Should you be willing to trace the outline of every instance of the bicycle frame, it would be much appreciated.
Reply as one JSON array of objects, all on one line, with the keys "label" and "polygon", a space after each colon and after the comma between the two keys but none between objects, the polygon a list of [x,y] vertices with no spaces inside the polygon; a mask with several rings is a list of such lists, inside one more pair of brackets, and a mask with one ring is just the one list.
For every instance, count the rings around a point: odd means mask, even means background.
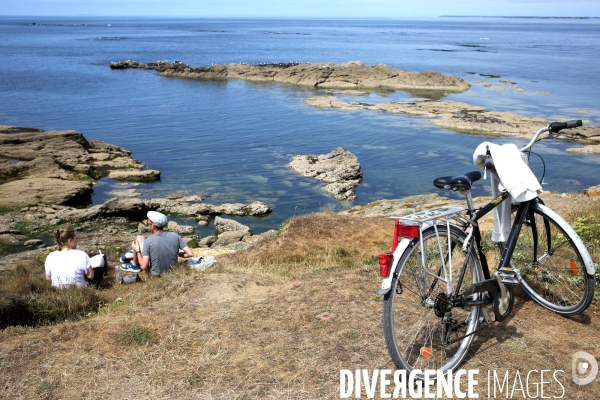
[{"label": "bicycle frame", "polygon": [[[507,240],[506,245],[502,252],[501,260],[497,268],[497,270],[510,268],[510,261],[517,242],[518,237],[522,226],[529,209],[532,202],[536,201],[536,199],[519,203],[519,208]],[[491,279],[489,268],[486,257],[482,249],[481,242],[481,233],[477,221],[502,203],[509,197],[508,192],[503,193],[479,210],[475,212],[471,220],[472,227],[479,257],[481,262],[485,279]],[[537,242],[533,247],[537,248]]]}]

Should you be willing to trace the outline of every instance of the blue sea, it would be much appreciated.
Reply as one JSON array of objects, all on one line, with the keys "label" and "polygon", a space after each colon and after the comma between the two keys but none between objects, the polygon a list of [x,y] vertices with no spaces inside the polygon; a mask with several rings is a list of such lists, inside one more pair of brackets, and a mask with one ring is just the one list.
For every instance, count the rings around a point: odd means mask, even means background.
[{"label": "blue sea", "polygon": [[[475,84],[465,93],[447,95],[442,99],[460,101],[494,110],[550,119],[583,119],[586,124],[600,126],[600,85],[597,74],[600,70],[600,19],[471,18],[389,19],[183,19],[74,17],[66,18],[0,17],[0,124],[54,130],[76,129],[88,138],[102,140],[131,150],[133,157],[162,172],[161,182],[134,185],[103,178],[94,187],[91,204],[99,204],[111,197],[111,191],[136,188],[144,198],[163,197],[174,192],[203,196],[210,203],[265,201],[274,211],[264,218],[239,218],[256,232],[276,228],[290,216],[326,210],[339,211],[381,199],[391,199],[436,191],[431,183],[436,176],[472,171],[472,151],[486,137],[449,131],[429,124],[425,118],[381,113],[314,109],[303,103],[305,98],[325,92],[317,89],[276,84],[259,84],[240,81],[217,82],[164,78],[154,71],[109,69],[110,62],[129,59],[144,62],[180,60],[196,67],[215,63],[340,62],[358,60],[370,65],[380,63],[411,71],[435,70],[471,81],[479,80],[491,83],[491,88]],[[362,165],[363,182],[357,189],[357,200],[341,203],[323,192],[319,182],[299,176],[286,167],[293,154],[326,154],[340,145],[357,155]],[[599,182],[600,155],[573,155],[564,150],[578,144],[544,140],[534,147],[546,163],[544,189],[552,191],[580,191]],[[418,96],[402,91],[374,91],[365,96],[339,95],[345,100],[373,103],[405,100]],[[543,163],[532,157],[532,169],[541,177]],[[478,184],[475,195],[487,194],[488,181]],[[499,81],[515,82],[523,91],[513,89]],[[215,228],[197,228],[203,237]],[[491,139],[501,144],[514,139]]]}]

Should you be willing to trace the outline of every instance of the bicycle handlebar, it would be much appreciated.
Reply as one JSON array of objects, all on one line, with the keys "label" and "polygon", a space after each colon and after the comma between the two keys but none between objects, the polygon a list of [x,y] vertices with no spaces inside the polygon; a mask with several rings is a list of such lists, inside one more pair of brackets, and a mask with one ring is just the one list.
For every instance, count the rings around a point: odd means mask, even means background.
[{"label": "bicycle handlebar", "polygon": [[582,120],[571,120],[564,122],[552,122],[547,126],[537,131],[533,137],[526,146],[523,147],[519,150],[522,152],[529,150],[537,140],[540,134],[546,132],[550,132],[557,133],[564,129],[568,129],[582,126]]}]

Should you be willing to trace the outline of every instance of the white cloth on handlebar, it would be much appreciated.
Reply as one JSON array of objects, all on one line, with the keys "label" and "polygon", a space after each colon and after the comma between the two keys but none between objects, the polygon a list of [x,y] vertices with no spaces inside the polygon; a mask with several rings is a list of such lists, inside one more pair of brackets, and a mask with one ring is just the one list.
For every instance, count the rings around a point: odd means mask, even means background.
[{"label": "white cloth on handlebar", "polygon": [[473,155],[473,163],[484,170],[485,164],[486,151],[489,149],[501,185],[500,190],[506,189],[517,202],[522,202],[530,200],[538,196],[542,189],[541,185],[529,167],[523,159],[523,155],[514,144],[506,144],[501,146],[487,142],[483,142],[478,146]]},{"label": "white cloth on handlebar", "polygon": [[[481,169],[485,169],[485,160],[488,148],[494,163],[495,171],[487,171],[491,175],[492,197],[497,197],[503,190],[507,190],[511,196],[517,202],[527,201],[537,197],[542,190],[541,186],[526,162],[526,156],[513,144],[506,144],[501,146],[488,142],[483,142],[478,146],[473,155],[473,163]],[[494,227],[492,233],[492,240],[496,242],[506,242],[511,228],[510,216],[511,212],[511,202],[507,200],[494,209]]]}]

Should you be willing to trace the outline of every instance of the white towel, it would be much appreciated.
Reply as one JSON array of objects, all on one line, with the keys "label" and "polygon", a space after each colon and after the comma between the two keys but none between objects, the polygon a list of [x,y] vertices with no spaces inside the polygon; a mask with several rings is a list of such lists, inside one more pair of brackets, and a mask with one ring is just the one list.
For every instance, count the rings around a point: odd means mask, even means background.
[{"label": "white towel", "polygon": [[204,257],[200,256],[201,257],[191,258],[187,260],[186,259],[186,264],[192,268],[197,269],[203,270],[217,263],[217,260],[212,256],[208,256]]},{"label": "white towel", "polygon": [[[493,160],[496,172],[488,171],[491,175],[492,197],[497,197],[505,188],[516,202],[528,201],[538,196],[542,189],[536,177],[526,163],[526,156],[513,144],[508,144],[501,146],[487,142],[483,142],[478,146],[473,155],[473,163],[481,169],[485,169],[485,160],[488,147]],[[494,208],[494,226],[491,239],[496,242],[505,242],[508,238],[511,227],[510,217],[511,213],[511,202],[509,198],[498,207]]]},{"label": "white towel", "polygon": [[501,186],[500,190],[506,189],[517,202],[521,202],[530,200],[536,197],[542,191],[542,187],[533,173],[526,163],[522,154],[514,144],[506,144],[501,146],[487,142],[483,142],[478,146],[473,155],[473,160],[474,164],[484,170],[485,164],[486,150],[489,148]]}]

